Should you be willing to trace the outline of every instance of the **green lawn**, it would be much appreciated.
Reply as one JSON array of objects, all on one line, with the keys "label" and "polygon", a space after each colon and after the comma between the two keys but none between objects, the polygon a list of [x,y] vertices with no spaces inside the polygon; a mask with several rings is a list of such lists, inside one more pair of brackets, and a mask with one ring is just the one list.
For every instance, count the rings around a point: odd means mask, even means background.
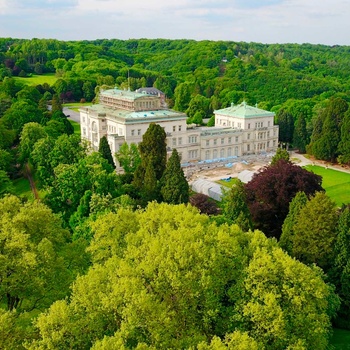
[{"label": "green lawn", "polygon": [[331,169],[318,166],[309,165],[304,168],[318,175],[322,175],[322,186],[326,191],[327,195],[340,207],[343,203],[346,204],[350,203],[350,174],[344,172],[338,171]]},{"label": "green lawn", "polygon": [[334,350],[350,350],[350,330],[336,329],[337,328],[333,329],[333,336],[331,339],[330,344],[334,346]]},{"label": "green lawn", "polygon": [[54,73],[50,74],[36,75],[33,74],[32,76],[28,77],[15,77],[15,79],[16,79],[23,83],[27,85],[36,85],[34,86],[41,84],[41,85],[45,83],[49,84],[51,86],[56,82],[58,78],[56,77]]},{"label": "green lawn", "polygon": [[74,129],[74,134],[79,135],[80,137],[81,133],[80,124],[77,122],[70,120],[69,121],[72,125]]},{"label": "green lawn", "polygon": [[27,178],[22,177],[22,178],[15,179],[13,182],[13,185],[15,189],[15,194],[20,197],[25,197],[32,201],[34,198],[33,194],[30,187],[30,184]]},{"label": "green lawn", "polygon": [[226,187],[230,188],[236,183],[237,179],[238,178],[232,178],[228,181],[224,180],[221,180],[215,181],[219,184]]}]

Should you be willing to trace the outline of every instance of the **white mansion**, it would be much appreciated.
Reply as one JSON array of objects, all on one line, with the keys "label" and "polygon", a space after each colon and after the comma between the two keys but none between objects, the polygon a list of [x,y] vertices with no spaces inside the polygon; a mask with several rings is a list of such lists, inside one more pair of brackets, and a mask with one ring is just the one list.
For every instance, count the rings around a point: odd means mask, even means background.
[{"label": "white mansion", "polygon": [[155,94],[156,89],[150,88],[139,92],[124,91],[116,89],[106,90],[100,93],[100,103],[87,107],[81,107],[80,112],[81,132],[82,138],[88,140],[94,149],[98,149],[100,138],[106,135],[112,154],[116,153],[124,142],[137,144],[142,141],[142,136],[146,131],[150,123],[154,122],[163,127],[167,136],[168,154],[174,147],[178,150],[183,163],[203,161],[227,160],[244,155],[276,151],[278,144],[278,126],[274,125],[274,113],[250,106],[245,103],[214,111],[215,117],[215,127],[194,127],[186,124],[186,114],[167,109],[162,93]]}]

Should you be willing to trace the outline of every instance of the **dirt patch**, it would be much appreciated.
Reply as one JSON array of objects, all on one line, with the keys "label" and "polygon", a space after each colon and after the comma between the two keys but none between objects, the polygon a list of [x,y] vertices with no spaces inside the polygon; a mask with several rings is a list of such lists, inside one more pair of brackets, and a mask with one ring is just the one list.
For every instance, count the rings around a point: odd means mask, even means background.
[{"label": "dirt patch", "polygon": [[258,160],[260,161],[248,162],[244,161],[235,163],[230,167],[228,167],[224,164],[218,164],[217,166],[210,169],[195,169],[189,178],[190,181],[193,181],[199,178],[206,179],[213,181],[216,181],[221,179],[230,177],[233,178],[238,177],[239,173],[245,170],[256,172],[260,169],[266,166],[270,161],[270,159]]}]

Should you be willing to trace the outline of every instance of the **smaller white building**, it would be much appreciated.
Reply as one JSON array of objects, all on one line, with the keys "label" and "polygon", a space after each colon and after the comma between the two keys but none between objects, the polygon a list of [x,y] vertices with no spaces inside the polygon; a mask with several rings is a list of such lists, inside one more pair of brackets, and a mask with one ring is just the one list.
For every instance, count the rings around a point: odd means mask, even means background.
[{"label": "smaller white building", "polygon": [[147,93],[152,90],[143,89],[138,92],[125,91],[116,89],[110,89],[100,93],[100,104],[80,108],[81,137],[89,142],[94,149],[98,149],[100,139],[106,135],[113,155],[117,152],[124,142],[137,144],[142,141],[142,136],[147,130],[150,123],[156,123],[163,127],[167,136],[167,148],[169,155],[173,148],[177,148],[183,163],[188,163],[202,161],[218,161],[249,154],[255,154],[276,151],[278,144],[278,126],[274,126],[274,113],[250,106],[244,102],[238,105],[215,111],[215,127],[196,127],[187,125],[187,116],[183,113],[167,109],[162,94]]}]

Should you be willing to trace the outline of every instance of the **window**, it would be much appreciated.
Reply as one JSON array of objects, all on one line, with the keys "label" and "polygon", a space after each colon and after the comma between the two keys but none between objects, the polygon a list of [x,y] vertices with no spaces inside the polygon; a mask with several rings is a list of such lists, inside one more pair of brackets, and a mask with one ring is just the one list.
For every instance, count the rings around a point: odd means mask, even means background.
[{"label": "window", "polygon": [[210,141],[208,140],[206,140],[206,146],[209,146]]},{"label": "window", "polygon": [[232,156],[232,150],[233,149],[229,148],[227,150],[227,156],[230,157]]},{"label": "window", "polygon": [[268,121],[268,127],[270,127],[270,121]]},{"label": "window", "polygon": [[222,149],[220,151],[220,158],[224,158],[225,156],[225,151],[226,150]]},{"label": "window", "polygon": [[86,128],[84,126],[83,130],[83,134],[85,137],[86,133]]},{"label": "window", "polygon": [[83,117],[83,123],[85,123],[85,117]]},{"label": "window", "polygon": [[222,138],[221,139],[221,144],[223,145],[224,144],[224,140],[226,139]]},{"label": "window", "polygon": [[238,128],[241,128],[241,123],[238,123]]},{"label": "window", "polygon": [[189,159],[193,159],[197,158],[197,150],[191,150],[188,152],[189,158]]},{"label": "window", "polygon": [[247,134],[247,138],[249,141],[250,137],[250,133]]},{"label": "window", "polygon": [[182,145],[182,137],[179,137],[178,140],[178,145]]},{"label": "window", "polygon": [[205,153],[205,159],[208,160],[210,159],[210,152],[208,149]]},{"label": "window", "polygon": [[215,148],[213,151],[213,157],[214,159],[217,158],[217,151]]},{"label": "window", "polygon": [[214,139],[214,145],[217,145],[217,139]]},{"label": "window", "polygon": [[196,143],[197,141],[197,136],[189,136],[189,143]]},{"label": "window", "polygon": [[138,129],[137,133],[139,137],[141,134],[141,129]]},{"label": "window", "polygon": [[235,142],[238,143],[239,139],[237,135],[235,138]]},{"label": "window", "polygon": [[173,132],[177,131],[176,130],[176,126],[173,126]]},{"label": "window", "polygon": [[131,136],[134,136],[135,134],[135,130],[133,130],[135,129],[131,130]]},{"label": "window", "polygon": [[247,148],[248,153],[250,150],[250,145],[248,143]]},{"label": "window", "polygon": [[176,138],[174,138],[173,137],[172,142],[173,147],[176,146]]},{"label": "window", "polygon": [[248,129],[250,129],[250,123],[248,123]]},{"label": "window", "polygon": [[268,130],[267,132],[267,137],[271,136],[270,135],[270,132]]},{"label": "window", "polygon": [[181,131],[181,127],[183,126],[179,125],[178,127],[178,131]]},{"label": "window", "polygon": [[232,141],[232,137],[229,137],[228,140],[229,145]]},{"label": "window", "polygon": [[235,156],[238,156],[238,146],[236,146],[234,152],[235,152]]}]

